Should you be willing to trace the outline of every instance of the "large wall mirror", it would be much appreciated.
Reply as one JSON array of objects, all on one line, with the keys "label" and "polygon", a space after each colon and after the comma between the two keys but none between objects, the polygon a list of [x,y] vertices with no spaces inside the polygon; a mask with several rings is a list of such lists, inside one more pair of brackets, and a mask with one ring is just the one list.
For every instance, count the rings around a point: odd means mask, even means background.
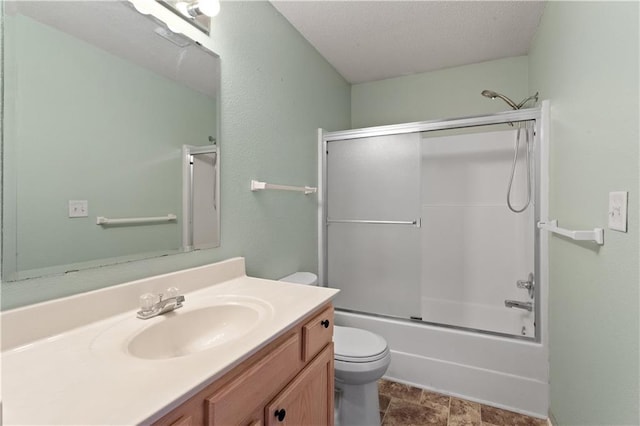
[{"label": "large wall mirror", "polygon": [[[160,20],[139,13],[129,2],[111,1],[33,1],[4,1],[3,66],[4,89],[3,110],[3,281],[9,281],[169,254],[183,252],[183,146],[215,146],[218,136],[219,57],[184,36],[172,33]],[[132,218],[157,218],[149,221],[97,224],[97,216],[111,219]],[[218,196],[218,155],[210,194]],[[218,240],[206,246],[219,246],[219,229],[215,229]],[[219,211],[219,198],[214,206]]]}]

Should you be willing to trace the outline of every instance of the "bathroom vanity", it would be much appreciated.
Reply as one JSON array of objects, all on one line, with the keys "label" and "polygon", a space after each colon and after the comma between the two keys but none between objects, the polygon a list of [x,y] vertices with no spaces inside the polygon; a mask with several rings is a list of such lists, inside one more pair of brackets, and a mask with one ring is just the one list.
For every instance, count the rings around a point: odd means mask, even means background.
[{"label": "bathroom vanity", "polygon": [[220,379],[215,381],[186,402],[158,421],[157,425],[185,426],[190,425],[276,425],[282,422],[295,425],[333,425],[333,377],[334,371],[332,334],[333,308],[329,305],[296,324],[293,329],[273,342]]},{"label": "bathroom vanity", "polygon": [[[243,258],[237,258],[214,264],[149,278],[101,290],[4,312],[2,316],[3,326],[2,379],[4,424],[103,424],[222,425],[333,424],[333,308],[330,302],[338,290],[305,286],[247,277]],[[181,308],[147,320],[136,318],[138,299],[143,293],[160,293],[171,287],[179,287],[186,300]]]}]

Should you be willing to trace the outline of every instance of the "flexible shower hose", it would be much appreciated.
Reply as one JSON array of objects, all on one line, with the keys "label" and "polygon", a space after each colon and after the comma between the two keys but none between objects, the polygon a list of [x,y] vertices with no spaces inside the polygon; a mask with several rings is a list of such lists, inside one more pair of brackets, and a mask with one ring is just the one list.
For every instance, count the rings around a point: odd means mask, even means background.
[{"label": "flexible shower hose", "polygon": [[520,209],[515,209],[511,203],[512,184],[514,180],[515,170],[518,157],[518,153],[522,130],[522,126],[520,123],[518,126],[515,143],[514,156],[512,165],[510,178],[508,186],[506,199],[508,208],[515,213],[521,213],[525,211],[531,202],[531,182],[530,151],[530,143],[529,130],[525,122],[525,136],[526,168],[527,190],[527,200],[524,206]]}]

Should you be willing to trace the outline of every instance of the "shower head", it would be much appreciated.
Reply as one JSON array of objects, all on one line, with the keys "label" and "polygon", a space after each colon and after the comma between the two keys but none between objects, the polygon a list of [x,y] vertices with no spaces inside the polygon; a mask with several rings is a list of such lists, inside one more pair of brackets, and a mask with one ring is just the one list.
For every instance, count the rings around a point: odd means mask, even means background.
[{"label": "shower head", "polygon": [[515,104],[512,100],[505,96],[493,91],[489,90],[484,90],[480,93],[484,96],[492,99],[499,98],[503,100],[504,101],[515,110],[519,109],[519,106]]},{"label": "shower head", "polygon": [[491,90],[484,90],[480,93],[484,96],[492,99],[499,98],[506,102],[510,106],[515,110],[521,109],[528,101],[533,100],[538,101],[538,92],[531,96],[527,98],[518,104],[516,104],[509,98],[503,95]]},{"label": "shower head", "polygon": [[492,99],[493,99],[499,95],[495,92],[490,90],[486,90],[486,89],[481,92],[481,93],[483,96],[488,97]]}]

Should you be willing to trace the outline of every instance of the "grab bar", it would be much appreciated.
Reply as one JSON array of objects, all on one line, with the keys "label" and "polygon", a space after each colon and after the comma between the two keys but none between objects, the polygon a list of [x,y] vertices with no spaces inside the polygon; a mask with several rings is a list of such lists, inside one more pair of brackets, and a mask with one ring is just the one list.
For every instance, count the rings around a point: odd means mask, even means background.
[{"label": "grab bar", "polygon": [[96,223],[98,225],[112,225],[135,224],[141,224],[155,222],[173,221],[177,219],[177,216],[174,214],[168,214],[167,216],[153,217],[147,217],[125,218],[113,218],[111,219],[106,217],[98,216]]},{"label": "grab bar", "polygon": [[339,219],[333,220],[335,219],[327,219],[327,224],[332,223],[344,223],[367,224],[373,224],[396,225],[411,225],[415,226],[420,227],[420,219],[415,220],[411,221],[396,221],[374,220],[357,220]]},{"label": "grab bar", "polygon": [[538,228],[565,236],[574,240],[587,241],[593,241],[600,245],[604,245],[604,230],[601,228],[595,228],[592,230],[569,230],[558,227],[558,220],[553,220],[548,222],[538,222]]},{"label": "grab bar", "polygon": [[267,189],[282,190],[304,192],[305,195],[318,192],[316,187],[303,186],[305,187],[272,184],[255,180],[251,180],[251,185],[250,187],[251,191],[265,190]]}]

